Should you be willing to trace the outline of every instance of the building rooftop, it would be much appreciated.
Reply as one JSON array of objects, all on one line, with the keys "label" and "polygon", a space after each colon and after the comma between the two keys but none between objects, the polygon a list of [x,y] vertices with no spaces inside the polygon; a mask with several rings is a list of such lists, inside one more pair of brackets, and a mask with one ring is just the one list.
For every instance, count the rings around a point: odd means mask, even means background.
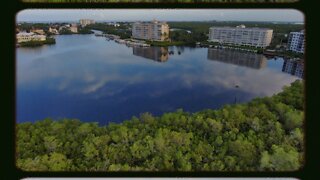
[{"label": "building rooftop", "polygon": [[28,36],[35,35],[35,33],[29,32],[31,33],[25,32],[20,32],[16,35],[23,36]]},{"label": "building rooftop", "polygon": [[238,29],[254,30],[272,30],[274,29],[266,28],[254,27],[250,27],[248,28],[243,25],[240,25],[235,27],[225,26],[214,26],[209,28],[221,29],[225,29],[225,28],[237,30]]},{"label": "building rooftop", "polygon": [[152,20],[154,21],[138,21],[134,23],[148,24],[150,23],[161,24],[168,24],[166,22],[162,21]]},{"label": "building rooftop", "polygon": [[300,34],[304,34],[305,32],[305,30],[300,30],[302,31],[289,32],[291,33]]}]

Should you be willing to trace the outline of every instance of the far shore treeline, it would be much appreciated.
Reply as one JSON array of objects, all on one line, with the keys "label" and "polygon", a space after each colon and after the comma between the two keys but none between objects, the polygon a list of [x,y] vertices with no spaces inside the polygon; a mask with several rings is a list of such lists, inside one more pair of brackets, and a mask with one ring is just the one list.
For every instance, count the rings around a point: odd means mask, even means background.
[{"label": "far shore treeline", "polygon": [[[277,56],[291,58],[303,58],[303,54],[287,50],[285,45],[288,43],[288,35],[291,32],[297,32],[304,29],[304,25],[302,24],[283,22],[267,22],[245,21],[169,21],[168,24],[172,31],[169,34],[169,41],[158,41],[146,40],[146,44],[153,46],[160,46],[164,47],[173,46],[186,46],[197,47],[195,46],[205,47],[220,46],[220,43],[214,42],[208,42],[208,36],[210,27],[220,27],[224,26],[235,27],[240,24],[242,24],[248,27],[268,28],[273,30],[273,36],[270,45],[264,49],[245,45],[236,45],[224,44],[223,46],[228,48],[243,49],[259,53],[270,50]],[[118,26],[115,26],[106,22],[97,22],[93,24],[89,24],[84,27],[80,26],[78,32],[75,33],[68,29],[60,30],[59,35],[86,34],[90,34],[95,33],[91,30],[97,30],[107,34],[119,36],[120,39],[132,39],[132,22],[117,22]],[[33,28],[43,29],[49,36],[53,34],[47,31],[51,25],[63,25],[66,23],[34,23],[22,22],[17,25],[17,28],[23,31],[29,31]],[[26,42],[20,46],[39,46],[45,44],[53,44],[56,42],[49,41],[53,43],[41,42]]]},{"label": "far shore treeline", "polygon": [[283,91],[270,97],[258,98],[243,104],[227,105],[217,110],[209,109],[194,113],[190,113],[179,110],[156,117],[148,113],[143,113],[138,117],[134,117],[119,124],[110,123],[106,126],[99,126],[98,123],[84,122],[74,119],[53,120],[49,119],[41,120],[34,123],[18,123],[16,129],[16,162],[18,167],[27,171],[292,171],[301,168],[304,162],[304,131],[303,127],[304,115],[303,81],[297,80],[288,87],[284,87]]}]

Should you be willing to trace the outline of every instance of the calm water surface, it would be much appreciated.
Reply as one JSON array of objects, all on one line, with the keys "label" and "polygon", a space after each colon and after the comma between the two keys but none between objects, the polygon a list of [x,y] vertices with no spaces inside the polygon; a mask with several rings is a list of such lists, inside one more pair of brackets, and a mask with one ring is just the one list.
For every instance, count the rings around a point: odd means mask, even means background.
[{"label": "calm water surface", "polygon": [[150,112],[155,115],[159,115],[165,112],[174,111],[179,108],[192,112],[208,108],[218,108],[226,104],[246,102],[256,97],[269,96],[280,91],[284,85],[288,85],[298,77],[291,75],[289,70],[284,67],[284,59],[268,59],[262,55],[241,52],[229,50],[219,50],[204,48],[173,47],[165,48],[135,48],[109,41],[102,37],[96,37],[92,35],[61,35],[56,37],[57,45],[45,46],[34,48],[17,48],[17,121],[21,122],[42,120],[47,117],[56,118],[75,118],[85,121],[97,121],[103,124],[110,122],[120,122],[144,112]]}]

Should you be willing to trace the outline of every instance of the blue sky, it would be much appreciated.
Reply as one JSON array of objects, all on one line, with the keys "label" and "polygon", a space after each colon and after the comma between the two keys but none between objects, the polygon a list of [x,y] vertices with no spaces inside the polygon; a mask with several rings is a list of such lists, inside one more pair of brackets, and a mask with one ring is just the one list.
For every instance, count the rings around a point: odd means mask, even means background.
[{"label": "blue sky", "polygon": [[210,20],[227,21],[261,21],[304,22],[304,15],[299,11],[292,9],[226,9],[103,9],[86,9],[88,10],[72,9],[63,10],[61,9],[51,10],[39,9],[31,9],[29,10],[24,10],[19,12],[16,17],[18,21],[78,21],[79,19],[86,18],[93,19],[97,21],[138,21],[136,20],[148,21],[154,19],[166,21],[206,21]]}]

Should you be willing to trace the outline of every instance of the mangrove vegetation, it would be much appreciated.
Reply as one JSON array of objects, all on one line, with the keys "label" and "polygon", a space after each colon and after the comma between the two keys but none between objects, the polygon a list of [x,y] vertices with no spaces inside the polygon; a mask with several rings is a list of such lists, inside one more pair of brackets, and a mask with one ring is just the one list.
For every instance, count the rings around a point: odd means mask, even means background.
[{"label": "mangrove vegetation", "polygon": [[29,122],[16,124],[16,162],[18,167],[27,171],[290,171],[299,169],[303,165],[304,157],[304,110],[303,81],[297,80],[287,87],[283,87],[283,91],[270,97],[257,98],[247,103],[227,105],[217,110],[209,109],[193,113],[185,112],[181,109],[156,117],[149,113],[143,113],[138,117],[134,117],[119,124],[111,123],[105,126],[101,126],[97,123],[91,122],[84,122],[74,119],[62,119],[58,120],[48,119],[41,120],[34,123]]}]

